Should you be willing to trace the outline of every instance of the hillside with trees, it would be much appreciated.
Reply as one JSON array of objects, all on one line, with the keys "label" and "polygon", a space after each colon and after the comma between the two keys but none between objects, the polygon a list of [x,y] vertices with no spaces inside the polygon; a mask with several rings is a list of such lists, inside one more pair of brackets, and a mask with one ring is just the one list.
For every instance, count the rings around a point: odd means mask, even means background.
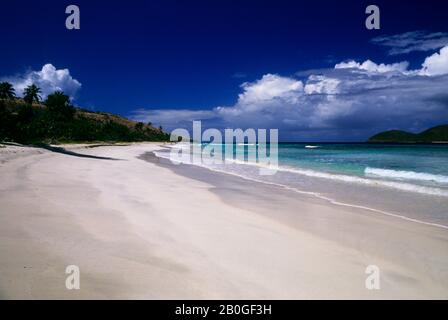
[{"label": "hillside with trees", "polygon": [[169,135],[163,132],[162,128],[155,128],[149,123],[136,122],[120,116],[109,113],[89,111],[72,105],[69,97],[60,90],[48,95],[42,102],[41,89],[34,85],[27,86],[23,93],[23,98],[17,98],[14,88],[9,82],[1,82],[0,87],[0,141],[16,142],[25,144],[46,143],[93,142],[125,142],[148,141],[169,141]]},{"label": "hillside with trees", "polygon": [[448,125],[441,125],[426,130],[417,134],[399,130],[392,130],[379,133],[369,138],[368,142],[373,143],[448,143]]}]

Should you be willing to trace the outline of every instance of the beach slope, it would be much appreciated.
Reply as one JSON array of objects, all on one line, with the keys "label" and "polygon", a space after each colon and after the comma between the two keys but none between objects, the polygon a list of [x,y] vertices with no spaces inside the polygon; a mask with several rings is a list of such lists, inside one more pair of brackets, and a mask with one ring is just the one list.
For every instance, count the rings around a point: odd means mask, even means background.
[{"label": "beach slope", "polygon": [[[380,215],[354,208],[342,207],[276,187],[264,185],[200,168],[173,165],[153,157],[150,152],[159,148],[159,144],[146,143],[123,146],[101,146],[93,148],[81,145],[47,149],[17,146],[0,148],[0,299],[7,299],[245,299],[309,299],[448,298],[448,230]],[[66,268],[74,264],[80,269],[80,290],[66,289]],[[380,271],[380,290],[366,289],[366,267],[376,265]]]}]

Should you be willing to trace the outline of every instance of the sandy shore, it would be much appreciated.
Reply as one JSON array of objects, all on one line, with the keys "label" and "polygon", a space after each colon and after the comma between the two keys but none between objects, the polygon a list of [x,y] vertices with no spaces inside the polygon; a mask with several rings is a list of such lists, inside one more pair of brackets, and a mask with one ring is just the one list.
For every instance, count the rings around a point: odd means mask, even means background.
[{"label": "sandy shore", "polygon": [[[90,148],[78,146],[50,150],[13,146],[0,149],[0,298],[129,299],[295,299],[322,298],[326,299],[429,298],[448,298],[448,230],[370,213],[359,209],[336,206],[321,200],[196,167],[176,166],[143,154],[159,148],[158,144],[137,144],[126,146],[109,146]],[[81,273],[81,290],[67,290],[65,268],[69,265],[78,265]],[[380,267],[381,290],[367,290],[365,269],[369,264]]]}]

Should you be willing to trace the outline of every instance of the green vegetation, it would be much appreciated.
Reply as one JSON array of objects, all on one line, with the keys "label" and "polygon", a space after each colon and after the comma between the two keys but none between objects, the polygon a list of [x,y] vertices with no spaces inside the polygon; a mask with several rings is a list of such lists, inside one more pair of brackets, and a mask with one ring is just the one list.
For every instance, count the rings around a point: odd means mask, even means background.
[{"label": "green vegetation", "polygon": [[40,92],[41,94],[41,90],[35,85],[33,84],[25,88],[23,100],[28,103],[31,104],[34,102],[38,103],[41,99]]},{"label": "green vegetation", "polygon": [[15,97],[15,91],[12,85],[13,84],[11,84],[7,82],[1,82],[0,85],[0,99],[14,99]]},{"label": "green vegetation", "polygon": [[441,125],[429,129],[417,134],[411,133],[404,131],[397,130],[393,130],[382,132],[373,136],[369,138],[368,142],[375,143],[448,143],[448,125]]},{"label": "green vegetation", "polygon": [[0,141],[10,141],[27,144],[51,143],[86,142],[123,142],[146,141],[168,141],[170,136],[159,129],[143,123],[138,123],[113,114],[100,112],[93,112],[72,106],[69,97],[60,91],[55,92],[47,97],[43,103],[38,103],[41,99],[40,90],[36,85],[31,85],[24,90],[24,99],[15,98],[14,88],[8,82],[2,82],[0,86]]}]

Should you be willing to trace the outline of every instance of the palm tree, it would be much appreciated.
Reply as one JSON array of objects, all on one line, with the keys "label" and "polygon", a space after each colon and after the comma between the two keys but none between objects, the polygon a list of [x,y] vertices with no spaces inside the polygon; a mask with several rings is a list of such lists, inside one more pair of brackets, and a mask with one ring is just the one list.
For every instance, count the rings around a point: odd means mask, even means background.
[{"label": "palm tree", "polygon": [[56,91],[48,96],[44,103],[48,108],[54,119],[61,120],[69,120],[73,118],[75,111],[74,107],[70,104],[70,97],[61,91]]},{"label": "palm tree", "polygon": [[64,92],[60,91],[56,91],[53,93],[48,95],[48,96],[44,103],[50,110],[57,110],[58,108],[71,107],[70,104],[70,98],[69,96],[64,94]]},{"label": "palm tree", "polygon": [[34,102],[39,102],[41,98],[40,93],[41,93],[41,89],[35,85],[33,84],[24,89],[24,95],[23,100],[30,104],[31,104]]},{"label": "palm tree", "polygon": [[13,84],[11,84],[7,82],[1,82],[0,85],[0,98],[3,99],[14,99],[15,95],[15,91],[12,85]]}]

